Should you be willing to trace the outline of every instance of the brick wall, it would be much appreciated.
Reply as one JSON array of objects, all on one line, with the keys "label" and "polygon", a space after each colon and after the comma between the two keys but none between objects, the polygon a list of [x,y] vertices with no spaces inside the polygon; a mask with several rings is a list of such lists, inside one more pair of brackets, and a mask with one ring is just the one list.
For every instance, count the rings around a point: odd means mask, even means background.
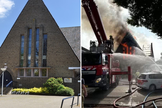
[{"label": "brick wall", "polygon": [[[14,82],[14,86],[16,86],[22,83],[22,87],[37,87],[42,86],[45,81],[50,77],[69,77],[73,78],[74,77],[74,73],[70,70],[68,70],[68,67],[79,67],[79,60],[72,49],[62,33],[54,19],[45,6],[42,0],[29,0],[22,12],[20,14],[10,31],[2,45],[0,49],[0,67],[3,67],[6,62],[8,67],[7,71],[11,74]],[[33,33],[32,34],[32,45],[31,64],[34,68],[35,52],[35,29],[38,28],[40,29],[40,34],[39,32],[40,37],[39,52],[40,52],[39,57],[39,67],[41,67],[42,61],[42,56],[41,58],[42,52],[42,37],[44,33],[46,33],[48,38],[47,39],[47,67],[51,67],[50,68],[48,72],[48,77],[44,78],[30,77],[21,77],[18,81],[18,68],[20,64],[20,36],[24,35],[25,39],[24,48],[24,67],[28,66],[27,65],[28,40],[28,29],[31,28]]]}]

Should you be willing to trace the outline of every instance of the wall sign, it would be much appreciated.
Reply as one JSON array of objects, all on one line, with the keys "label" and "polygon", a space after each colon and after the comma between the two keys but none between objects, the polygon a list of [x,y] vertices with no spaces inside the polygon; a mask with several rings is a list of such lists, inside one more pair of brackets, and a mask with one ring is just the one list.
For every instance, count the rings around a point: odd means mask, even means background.
[{"label": "wall sign", "polygon": [[72,78],[64,78],[64,83],[72,83]]}]

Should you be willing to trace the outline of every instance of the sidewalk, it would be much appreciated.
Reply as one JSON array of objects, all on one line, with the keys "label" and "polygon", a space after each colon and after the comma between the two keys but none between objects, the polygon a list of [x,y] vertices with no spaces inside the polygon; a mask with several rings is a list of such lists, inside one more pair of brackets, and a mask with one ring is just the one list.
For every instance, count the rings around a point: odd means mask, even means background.
[{"label": "sidewalk", "polygon": [[[61,106],[62,99],[67,97],[69,96],[54,96],[38,95],[2,95],[4,96],[0,96],[0,108],[60,108]],[[71,108],[72,98],[66,100],[64,100],[64,103],[62,108]],[[80,103],[79,101],[79,106],[77,106],[77,96],[75,96],[74,101],[74,103],[73,108],[80,108]],[[80,97],[79,100],[80,102]]]}]

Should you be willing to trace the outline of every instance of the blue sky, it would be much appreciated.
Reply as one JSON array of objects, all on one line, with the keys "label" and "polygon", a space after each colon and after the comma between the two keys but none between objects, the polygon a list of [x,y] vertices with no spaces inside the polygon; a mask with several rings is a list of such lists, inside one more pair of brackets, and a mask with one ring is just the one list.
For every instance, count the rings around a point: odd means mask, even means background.
[{"label": "blue sky", "polygon": [[[46,6],[52,15],[59,26],[60,27],[67,27],[80,26],[80,0],[43,0]],[[26,4],[28,0],[0,0],[0,47],[8,34],[13,25],[21,12]]]}]

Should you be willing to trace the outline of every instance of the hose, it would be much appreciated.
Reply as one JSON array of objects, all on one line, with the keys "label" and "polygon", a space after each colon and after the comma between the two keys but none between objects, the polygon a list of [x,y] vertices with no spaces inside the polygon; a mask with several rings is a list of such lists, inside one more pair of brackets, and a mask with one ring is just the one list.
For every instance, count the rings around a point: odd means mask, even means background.
[{"label": "hose", "polygon": [[161,99],[162,99],[162,97],[157,98],[153,99],[152,99],[141,103],[131,108],[134,108],[144,104],[149,102],[154,101]]},{"label": "hose", "polygon": [[[143,101],[144,103],[147,99],[154,91],[153,91],[149,93],[148,94]],[[144,104],[143,103],[142,108],[144,108]]]},{"label": "hose", "polygon": [[155,101],[153,101],[153,104],[155,108],[157,108],[157,104],[156,106]]},{"label": "hose", "polygon": [[119,98],[114,101],[114,107],[117,108],[131,108],[129,107],[121,107],[116,105],[116,102],[123,98],[124,98],[131,95],[140,88],[136,88],[134,91],[126,95]]},{"label": "hose", "polygon": [[136,105],[136,106],[131,107],[125,106],[118,106],[116,105],[117,101],[121,100],[121,99],[131,95],[140,88],[136,88],[133,92],[123,96],[119,98],[114,101],[114,107],[117,108],[135,108],[139,106],[144,105],[144,104],[152,101],[154,105],[155,103],[155,101],[158,100],[162,99],[162,97],[157,98],[146,101],[146,100],[151,93],[154,93],[152,92],[151,92],[145,97],[144,102],[141,103]]}]

